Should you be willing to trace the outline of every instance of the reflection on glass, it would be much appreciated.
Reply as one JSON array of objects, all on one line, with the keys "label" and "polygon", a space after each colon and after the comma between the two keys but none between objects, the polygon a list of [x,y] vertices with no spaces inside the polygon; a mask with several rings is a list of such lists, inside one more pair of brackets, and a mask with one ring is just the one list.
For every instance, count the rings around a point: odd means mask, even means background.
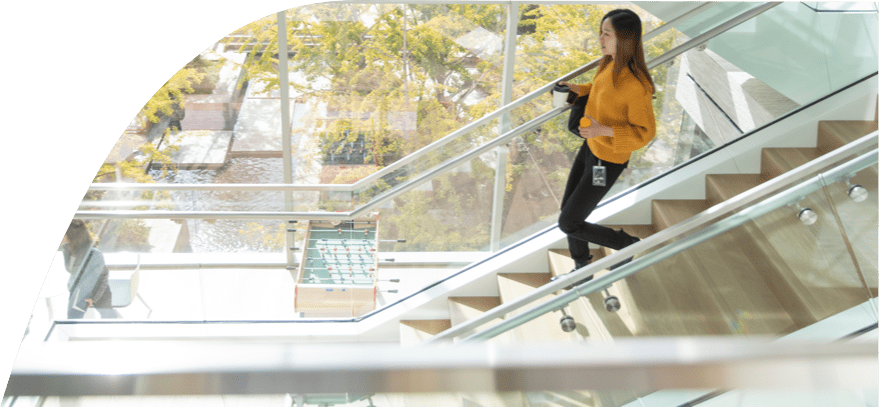
[{"label": "reflection on glass", "polygon": [[866,296],[873,298],[877,297],[877,278],[879,271],[877,267],[876,250],[879,245],[877,241],[877,231],[874,226],[877,222],[877,165],[855,173],[847,180],[828,185],[827,192],[832,200],[833,208],[839,217],[839,223],[848,244],[857,267],[857,276]]},{"label": "reflection on glass", "polygon": [[389,239],[406,239],[406,243],[399,243],[392,246],[380,246],[381,250],[430,252],[481,251],[487,249],[491,215],[492,189],[494,178],[493,162],[494,154],[487,153],[482,156],[469,161],[423,185],[394,199],[388,207],[380,210],[383,227],[382,234]]},{"label": "reflection on glass", "polygon": [[[569,313],[577,320],[576,336],[567,340],[608,340],[618,337],[643,336],[754,335],[783,336],[794,333],[831,340],[838,339],[852,332],[827,330],[828,325],[818,326],[818,322],[861,307],[876,295],[875,278],[865,282],[864,274],[876,275],[870,260],[863,268],[867,273],[860,274],[851,253],[863,251],[863,256],[875,256],[875,244],[870,242],[870,232],[850,223],[846,234],[842,233],[832,205],[821,188],[796,202],[783,206],[666,259],[645,268],[604,290],[580,298],[568,305]],[[509,332],[544,332],[555,324],[555,331],[559,331],[557,314],[547,314]],[[687,218],[688,208],[672,200],[655,208],[660,215]],[[835,209],[846,214],[849,222],[861,211],[875,211],[875,206],[859,207],[838,201]],[[617,296],[623,305],[617,312],[606,312],[604,300],[609,295]],[[875,166],[856,175],[851,182],[875,182]],[[816,214],[816,221],[808,226],[796,216],[802,208],[809,208]],[[827,188],[846,199],[844,183]],[[859,235],[861,243],[847,237],[848,233]]]}]

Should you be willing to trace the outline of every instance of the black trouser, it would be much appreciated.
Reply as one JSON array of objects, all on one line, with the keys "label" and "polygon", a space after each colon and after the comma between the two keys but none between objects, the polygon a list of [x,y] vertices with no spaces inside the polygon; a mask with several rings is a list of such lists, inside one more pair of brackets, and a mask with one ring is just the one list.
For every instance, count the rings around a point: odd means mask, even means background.
[{"label": "black trouser", "polygon": [[589,242],[618,250],[628,243],[624,237],[612,229],[607,227],[584,221],[592,212],[627,166],[628,162],[623,164],[612,163],[602,160],[601,164],[606,167],[606,186],[601,187],[592,185],[592,167],[598,164],[598,158],[593,155],[585,140],[575,159],[570,172],[565,191],[561,204],[561,211],[558,222],[560,230],[566,233],[572,258],[579,265],[587,263],[589,258]]}]

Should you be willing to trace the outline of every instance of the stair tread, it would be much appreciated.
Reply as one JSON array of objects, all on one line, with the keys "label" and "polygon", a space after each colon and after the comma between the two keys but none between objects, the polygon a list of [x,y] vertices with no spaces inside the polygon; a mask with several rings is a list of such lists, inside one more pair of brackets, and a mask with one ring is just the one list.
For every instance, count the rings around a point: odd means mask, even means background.
[{"label": "stair tread", "polygon": [[[551,276],[556,276],[565,274],[571,272],[576,265],[570,255],[570,251],[567,249],[549,249],[548,252],[549,267]],[[602,252],[598,249],[590,249],[590,252],[593,256],[592,262],[596,260],[602,256]]]},{"label": "stair tread", "polygon": [[[501,304],[500,297],[496,296],[494,297],[449,297],[448,304],[452,326],[458,325],[466,321],[477,317],[481,315],[485,312]],[[500,320],[488,323],[483,327],[487,327],[499,321]]]},{"label": "stair tread", "polygon": [[820,121],[818,125],[818,148],[823,153],[827,153],[872,132],[877,130],[877,121],[870,121],[849,120],[845,121]]},{"label": "stair tread", "polygon": [[653,227],[658,231],[663,230],[687,219],[709,208],[708,200],[682,199],[684,200],[652,200]]},{"label": "stair tread", "polygon": [[497,277],[503,277],[534,288],[537,288],[542,286],[549,282],[552,277],[550,273],[499,273]]},{"label": "stair tread", "polygon": [[710,206],[714,206],[761,184],[766,179],[760,174],[708,174],[706,177],[706,198]]},{"label": "stair tread", "polygon": [[500,305],[501,303],[500,297],[496,296],[476,296],[472,297],[449,297],[449,302],[454,302],[481,312],[485,312]]},{"label": "stair tread", "polygon": [[438,320],[401,320],[400,323],[407,326],[428,334],[431,335],[435,335],[451,327],[451,322],[447,319],[442,319]]},{"label": "stair tread", "polygon": [[[570,341],[582,339],[585,330],[579,324],[577,330],[567,333],[562,331],[560,324],[561,314],[556,312],[550,312],[511,330],[507,332],[515,341]],[[505,273],[498,275],[498,286],[501,299],[504,303],[510,302],[531,292],[537,287],[550,282],[550,273]],[[555,298],[555,293],[536,300],[535,304]],[[509,313],[507,318],[524,312],[527,307]],[[534,284],[541,283],[535,287]]]},{"label": "stair tread", "polygon": [[761,173],[767,180],[778,176],[790,170],[798,167],[823,155],[818,148],[765,148],[762,150],[761,167]]},{"label": "stair tread", "polygon": [[413,346],[421,343],[431,338],[435,335],[451,327],[451,321],[447,319],[440,319],[438,320],[401,320],[399,325],[400,333],[400,344],[403,346]]}]

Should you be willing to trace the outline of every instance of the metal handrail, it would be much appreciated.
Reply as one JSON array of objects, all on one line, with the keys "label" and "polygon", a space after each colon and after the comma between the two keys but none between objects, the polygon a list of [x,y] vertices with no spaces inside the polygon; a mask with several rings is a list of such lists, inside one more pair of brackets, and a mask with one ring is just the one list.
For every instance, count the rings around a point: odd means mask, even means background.
[{"label": "metal handrail", "polygon": [[[268,212],[232,211],[77,211],[74,217],[80,219],[121,219],[128,218],[151,219],[276,219],[344,220],[366,214],[390,200],[443,173],[448,172],[464,162],[505,143],[522,134],[532,130],[569,109],[571,107],[560,107],[551,110],[499,136],[485,144],[446,162],[396,187],[357,209],[347,212]],[[225,190],[298,191],[355,191],[368,182],[369,176],[353,184],[319,184],[307,185],[263,184],[251,185],[217,184],[205,185],[171,184],[173,185],[119,183],[93,184],[88,190]],[[460,129],[408,156],[413,160],[470,131],[477,126],[495,118],[549,91],[555,83],[573,78],[597,66],[600,60],[596,60],[543,86],[506,106]],[[780,2],[770,2],[749,10],[649,61],[647,65],[651,69],[766,11],[780,4]],[[402,161],[401,160],[383,169],[391,168]]]},{"label": "metal handrail", "polygon": [[[675,249],[683,250],[701,241],[692,243],[695,237],[714,230],[716,224],[687,238],[660,248],[665,243],[711,222],[736,210],[752,204],[758,200],[846,157],[876,142],[879,132],[874,132],[857,140],[732,198],[714,206],[686,220],[652,235],[641,241],[544,285],[509,303],[494,308],[472,319],[441,332],[426,342],[431,343],[450,339],[471,331],[485,323],[498,318],[503,318],[509,313],[559,291],[572,284],[620,262],[625,259],[653,249],[659,249],[635,260],[628,264],[565,293],[531,308],[517,316],[465,339],[485,338],[489,334],[496,334],[513,328],[512,323],[523,323],[524,318],[532,319],[547,312],[555,311],[577,298],[603,288],[675,253]],[[839,173],[866,162],[877,163],[877,154],[875,150],[872,154],[866,154],[828,172],[826,177],[839,177]],[[757,211],[749,208],[724,220],[723,226],[742,216],[752,216]],[[785,196],[798,193],[804,196],[809,192],[802,193],[806,188],[797,186],[784,192]]]}]

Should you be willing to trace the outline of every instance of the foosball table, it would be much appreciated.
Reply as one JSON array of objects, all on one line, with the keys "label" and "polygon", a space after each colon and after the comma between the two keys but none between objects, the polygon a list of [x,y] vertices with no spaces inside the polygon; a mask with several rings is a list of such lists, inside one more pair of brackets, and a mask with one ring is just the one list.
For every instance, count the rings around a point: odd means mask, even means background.
[{"label": "foosball table", "polygon": [[378,276],[378,257],[377,259],[379,225],[377,216],[336,223],[328,221],[308,221],[307,223],[296,285],[295,300],[296,312],[305,317],[325,317],[360,316],[375,309],[376,303]]}]

